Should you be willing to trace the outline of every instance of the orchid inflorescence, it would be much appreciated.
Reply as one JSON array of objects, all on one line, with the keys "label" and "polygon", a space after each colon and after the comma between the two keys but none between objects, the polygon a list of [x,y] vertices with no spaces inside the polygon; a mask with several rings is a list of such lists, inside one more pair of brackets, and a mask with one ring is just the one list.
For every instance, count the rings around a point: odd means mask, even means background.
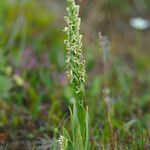
[{"label": "orchid inflorescence", "polygon": [[[67,53],[66,63],[67,65],[67,75],[69,79],[70,83],[73,87],[75,89],[76,93],[80,99],[83,97],[84,93],[84,85],[86,76],[85,69],[85,62],[83,58],[82,51],[82,36],[79,32],[80,28],[80,24],[81,20],[78,16],[79,12],[79,6],[75,4],[74,0],[66,0],[68,1],[68,5],[67,10],[68,14],[65,18],[66,21],[68,26],[66,27],[65,27],[64,31],[65,31],[67,35],[67,39],[65,41]],[[82,101],[83,100],[79,101],[82,102]]]}]

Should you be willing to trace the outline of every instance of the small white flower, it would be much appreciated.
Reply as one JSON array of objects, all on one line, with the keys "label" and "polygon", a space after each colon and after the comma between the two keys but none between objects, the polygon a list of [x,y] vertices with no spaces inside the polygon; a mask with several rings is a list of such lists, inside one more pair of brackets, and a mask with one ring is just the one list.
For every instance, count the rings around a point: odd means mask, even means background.
[{"label": "small white flower", "polygon": [[130,25],[134,28],[140,30],[144,30],[149,28],[150,26],[150,21],[142,18],[140,17],[136,17],[138,18],[132,18],[130,21]]},{"label": "small white flower", "polygon": [[68,139],[65,137],[61,135],[58,140],[58,141],[60,145],[60,149],[62,150],[66,150],[68,146]]}]

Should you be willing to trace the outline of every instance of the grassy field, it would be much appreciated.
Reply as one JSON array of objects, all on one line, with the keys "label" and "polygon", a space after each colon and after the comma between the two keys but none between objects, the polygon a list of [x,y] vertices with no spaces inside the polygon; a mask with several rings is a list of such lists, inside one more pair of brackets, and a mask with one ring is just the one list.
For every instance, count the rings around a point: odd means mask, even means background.
[{"label": "grassy field", "polygon": [[[0,149],[21,150],[48,150],[108,150],[146,150],[150,149],[150,44],[149,40],[150,36],[150,29],[140,30],[134,28],[129,24],[131,18],[138,17],[142,17],[146,19],[150,19],[150,2],[147,0],[140,1],[104,0],[100,1],[96,0],[90,1],[86,0],[76,1],[76,6],[73,0],[14,0],[1,0],[0,3]],[[78,5],[81,7],[78,15]]]}]

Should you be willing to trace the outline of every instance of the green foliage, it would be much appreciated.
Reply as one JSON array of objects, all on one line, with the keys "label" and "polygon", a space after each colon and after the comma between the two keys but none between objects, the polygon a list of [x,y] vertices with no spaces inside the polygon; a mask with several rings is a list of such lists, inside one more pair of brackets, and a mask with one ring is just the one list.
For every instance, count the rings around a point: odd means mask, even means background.
[{"label": "green foliage", "polygon": [[72,131],[72,136],[69,136],[69,134],[65,128],[63,132],[64,138],[65,136],[68,140],[68,146],[66,150],[78,150],[76,149],[84,150],[88,150],[90,149],[89,136],[89,121],[88,108],[85,110],[82,105],[76,106],[78,105],[74,100],[73,110],[70,108],[71,127]]},{"label": "green foliage", "polygon": [[10,89],[11,89],[13,84],[11,80],[5,76],[2,76],[1,74],[0,79],[0,96],[1,98],[5,98],[8,97]]},{"label": "green foliage", "polygon": [[8,97],[10,93],[10,91],[14,85],[12,79],[10,77],[11,71],[12,73],[12,69],[11,67],[7,65],[7,62],[4,58],[4,54],[3,56],[2,52],[0,52],[0,98],[8,98]]}]

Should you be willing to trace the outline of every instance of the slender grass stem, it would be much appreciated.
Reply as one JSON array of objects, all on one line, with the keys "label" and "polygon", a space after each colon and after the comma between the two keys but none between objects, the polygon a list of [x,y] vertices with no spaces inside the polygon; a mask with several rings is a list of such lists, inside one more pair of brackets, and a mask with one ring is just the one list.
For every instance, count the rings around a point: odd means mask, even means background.
[{"label": "slender grass stem", "polygon": [[105,103],[106,107],[106,111],[107,115],[108,123],[110,135],[109,142],[110,140],[109,144],[110,142],[110,150],[114,150],[115,148],[114,139],[115,141],[114,136],[114,132],[112,123],[111,119],[110,108],[110,91],[108,82],[109,72],[109,49],[107,45],[108,45],[108,43],[107,38],[106,40],[100,32],[99,33],[100,45],[102,49],[103,53],[104,65],[104,70],[105,80],[104,91],[103,89]]}]

